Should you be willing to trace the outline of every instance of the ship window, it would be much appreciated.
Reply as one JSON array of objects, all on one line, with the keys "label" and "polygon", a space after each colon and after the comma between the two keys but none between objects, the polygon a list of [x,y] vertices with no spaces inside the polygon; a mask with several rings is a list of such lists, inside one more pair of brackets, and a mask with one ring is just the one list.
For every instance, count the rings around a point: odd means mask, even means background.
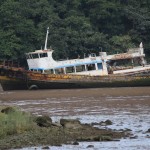
[{"label": "ship window", "polygon": [[47,53],[40,53],[40,58],[44,57],[48,57]]},{"label": "ship window", "polygon": [[76,72],[80,72],[85,71],[85,65],[80,65],[82,66],[76,66]]},{"label": "ship window", "polygon": [[32,59],[32,55],[30,53],[29,55],[29,59]]},{"label": "ship window", "polygon": [[30,54],[26,54],[26,59],[32,59],[32,55]]},{"label": "ship window", "polygon": [[39,58],[38,54],[32,54],[32,58],[35,59],[35,58]]},{"label": "ship window", "polygon": [[54,70],[52,69],[50,69],[50,73],[53,74],[54,74]]},{"label": "ship window", "polygon": [[74,73],[75,71],[74,66],[70,67],[66,67],[66,73]]},{"label": "ship window", "polygon": [[51,70],[45,70],[45,73],[50,74],[54,74],[54,73],[53,69],[49,69]]},{"label": "ship window", "polygon": [[103,68],[102,63],[97,63],[98,70],[102,70]]},{"label": "ship window", "polygon": [[59,69],[55,69],[55,74],[64,74],[64,69],[62,68],[57,68]]},{"label": "ship window", "polygon": [[96,54],[95,53],[91,53],[90,55],[89,53],[89,57],[96,57]]},{"label": "ship window", "polygon": [[38,69],[37,72],[42,73],[44,71],[42,69]]},{"label": "ship window", "polygon": [[87,64],[87,69],[88,71],[92,70],[96,70],[95,64],[89,64],[88,66]]}]

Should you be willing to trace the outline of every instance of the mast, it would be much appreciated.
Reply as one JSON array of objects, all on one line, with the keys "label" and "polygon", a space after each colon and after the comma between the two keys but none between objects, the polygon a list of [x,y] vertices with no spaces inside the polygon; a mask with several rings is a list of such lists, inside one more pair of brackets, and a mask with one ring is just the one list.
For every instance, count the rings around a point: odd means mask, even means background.
[{"label": "mast", "polygon": [[44,50],[47,50],[47,43],[49,31],[49,26],[47,29],[46,37]]}]

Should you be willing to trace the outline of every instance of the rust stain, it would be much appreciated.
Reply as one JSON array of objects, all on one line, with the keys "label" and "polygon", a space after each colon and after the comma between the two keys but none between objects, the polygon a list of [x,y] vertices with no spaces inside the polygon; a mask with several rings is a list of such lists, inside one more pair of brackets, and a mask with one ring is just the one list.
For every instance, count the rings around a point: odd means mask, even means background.
[{"label": "rust stain", "polygon": [[70,76],[69,75],[61,74],[56,74],[58,75],[54,74],[44,74],[38,73],[28,72],[27,75],[29,79],[38,80],[57,80],[66,79],[70,79]]},{"label": "rust stain", "polygon": [[125,54],[118,54],[114,55],[114,58],[113,56],[112,60],[123,59],[128,59],[132,58],[132,55],[127,53],[123,53]]}]

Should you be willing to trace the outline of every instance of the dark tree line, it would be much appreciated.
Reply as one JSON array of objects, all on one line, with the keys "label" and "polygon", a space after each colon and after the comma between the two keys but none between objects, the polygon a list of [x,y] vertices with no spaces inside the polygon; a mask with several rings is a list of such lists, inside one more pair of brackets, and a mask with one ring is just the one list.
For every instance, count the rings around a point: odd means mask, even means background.
[{"label": "dark tree line", "polygon": [[49,32],[48,47],[52,47],[55,51],[55,59],[75,58],[79,55],[82,56],[89,53],[97,53],[100,51],[105,51],[109,53],[124,52],[128,48],[138,46],[142,42],[143,42],[146,54],[150,56],[150,0],[1,0],[0,3],[0,59],[23,59],[26,52],[32,51],[36,49],[41,49],[41,47],[45,48],[44,47],[45,36],[47,27],[49,27]]}]

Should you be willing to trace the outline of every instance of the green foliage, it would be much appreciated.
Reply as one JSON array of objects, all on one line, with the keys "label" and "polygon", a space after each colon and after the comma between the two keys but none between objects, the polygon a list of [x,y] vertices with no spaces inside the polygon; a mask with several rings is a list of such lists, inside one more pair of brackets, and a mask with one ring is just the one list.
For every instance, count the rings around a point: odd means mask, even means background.
[{"label": "green foliage", "polygon": [[132,43],[131,37],[129,35],[125,35],[121,36],[122,35],[118,36],[113,36],[110,40],[110,41],[114,47],[113,49],[117,52],[127,52],[125,51],[129,48],[132,48],[136,46]]},{"label": "green foliage", "polygon": [[150,2],[146,0],[141,1],[131,0],[126,1],[124,0],[77,0],[31,0],[1,0],[0,5],[0,59],[18,59],[22,60],[24,58],[24,54],[27,52],[42,48],[44,47],[45,36],[47,27],[49,26],[49,36],[48,47],[52,47],[55,51],[55,58],[58,59],[75,58],[79,55],[83,56],[86,53],[94,52],[97,53],[101,50],[112,53],[119,52],[124,52],[128,48],[132,46],[138,46],[140,42],[143,42],[146,54],[150,55],[150,43],[149,45],[150,37]]},{"label": "green foliage", "polygon": [[34,126],[32,119],[30,115],[30,114],[19,111],[16,107],[13,111],[7,114],[5,113],[0,113],[0,137],[4,138],[2,137],[6,136],[16,134],[22,133],[26,131],[31,130]]}]

